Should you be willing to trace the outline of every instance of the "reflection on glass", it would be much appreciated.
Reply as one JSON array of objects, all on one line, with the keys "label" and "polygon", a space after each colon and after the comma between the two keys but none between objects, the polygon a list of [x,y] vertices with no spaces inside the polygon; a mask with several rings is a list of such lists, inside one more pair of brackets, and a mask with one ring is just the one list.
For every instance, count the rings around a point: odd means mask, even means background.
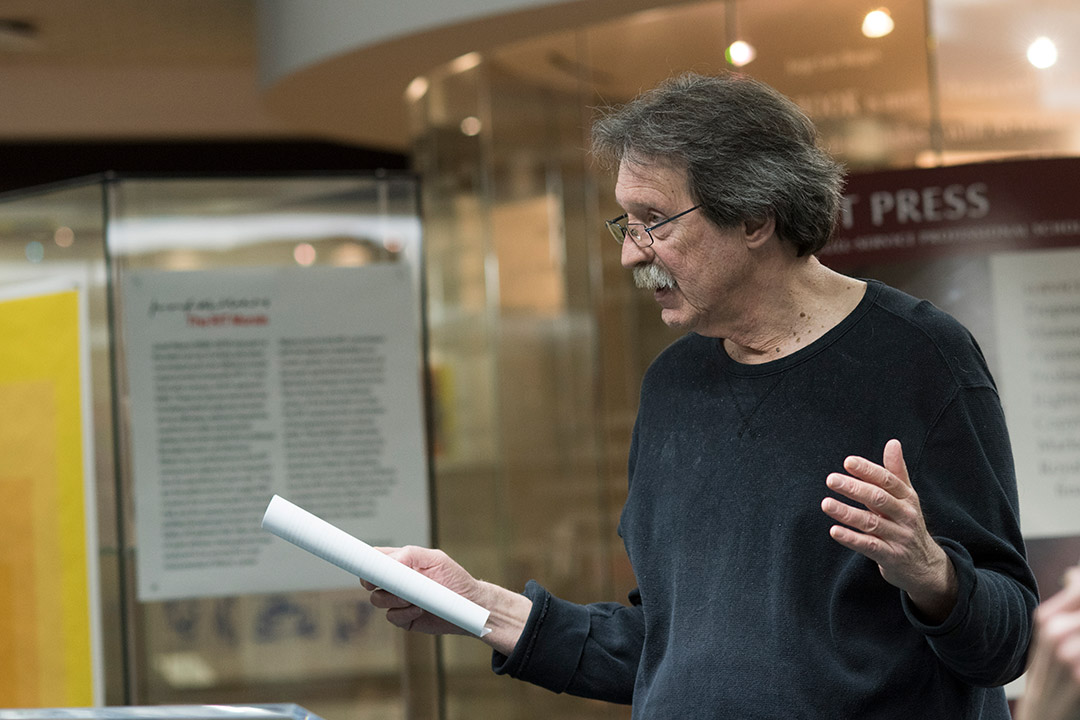
[{"label": "reflection on glass", "polygon": [[71,247],[75,239],[74,233],[71,228],[65,226],[61,226],[54,232],[54,241],[57,246],[64,248]]},{"label": "reflection on glass", "polygon": [[39,241],[30,241],[25,248],[25,254],[28,261],[32,263],[40,263],[44,258],[44,247]]},{"label": "reflection on glass", "polygon": [[317,255],[315,248],[309,243],[301,243],[294,248],[293,255],[298,265],[309,266],[315,262]]}]

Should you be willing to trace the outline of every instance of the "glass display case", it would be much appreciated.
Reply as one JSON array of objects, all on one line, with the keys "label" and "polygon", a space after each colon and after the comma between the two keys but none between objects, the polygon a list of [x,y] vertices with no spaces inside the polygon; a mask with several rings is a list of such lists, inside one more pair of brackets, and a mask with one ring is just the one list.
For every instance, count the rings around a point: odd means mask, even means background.
[{"label": "glass display case", "polygon": [[[123,290],[130,278],[269,278],[268,299],[286,283],[298,283],[299,304],[320,297],[349,319],[375,311],[333,291],[373,277],[393,277],[395,298],[407,298],[407,310],[392,309],[416,368],[408,379],[425,392],[421,238],[417,180],[407,173],[363,175],[197,178],[96,176],[0,197],[0,309],[6,297],[36,297],[56,284],[77,294],[82,312],[85,456],[92,459],[84,474],[86,511],[91,574],[86,608],[65,620],[81,639],[58,654],[17,633],[17,618],[8,623],[27,671],[0,685],[0,707],[138,706],[295,702],[325,717],[376,718],[433,717],[437,712],[435,640],[404,636],[376,615],[355,578],[343,578],[340,588],[249,592],[191,590],[163,599],[147,599],[138,582],[140,539],[135,517],[133,409],[148,398],[130,396],[130,365],[149,362],[145,356],[133,356],[125,342],[124,316],[133,312]],[[432,541],[428,473],[409,472],[423,490],[417,542]],[[240,498],[251,473],[244,470],[205,481]],[[420,407],[408,429],[426,457],[427,415]],[[230,305],[225,314],[186,315],[186,321],[257,318]],[[17,363],[0,356],[0,389],[26,382],[24,377],[2,373]],[[317,717],[307,712],[276,705],[279,715],[232,715],[228,717]],[[20,617],[31,623],[49,609],[25,607]],[[253,432],[248,443],[284,445]],[[117,708],[97,717],[142,717]],[[236,357],[216,368],[226,374],[237,372]],[[206,460],[210,444],[186,448]],[[292,319],[296,334],[307,332],[307,321]],[[39,565],[47,568],[61,561],[49,555]],[[26,333],[50,333],[53,329],[27,327]],[[20,409],[4,407],[5,415],[17,418]],[[46,526],[34,519],[27,532]],[[259,380],[248,368],[245,380]],[[363,382],[352,376],[341,384]],[[327,472],[327,461],[313,471]]]}]

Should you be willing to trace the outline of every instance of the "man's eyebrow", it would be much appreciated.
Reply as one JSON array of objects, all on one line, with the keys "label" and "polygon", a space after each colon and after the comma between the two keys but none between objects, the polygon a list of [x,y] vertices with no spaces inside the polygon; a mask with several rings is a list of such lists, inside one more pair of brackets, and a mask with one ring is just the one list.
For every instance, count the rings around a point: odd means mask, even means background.
[{"label": "man's eyebrow", "polygon": [[659,210],[655,204],[644,202],[629,202],[624,205],[620,204],[620,205],[626,213],[640,217],[647,212]]}]

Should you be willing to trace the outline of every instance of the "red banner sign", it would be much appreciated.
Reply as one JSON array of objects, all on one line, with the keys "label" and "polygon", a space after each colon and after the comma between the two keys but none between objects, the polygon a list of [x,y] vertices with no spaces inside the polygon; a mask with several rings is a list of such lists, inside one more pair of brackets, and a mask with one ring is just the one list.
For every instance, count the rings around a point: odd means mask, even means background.
[{"label": "red banner sign", "polygon": [[840,221],[835,236],[819,255],[822,261],[838,270],[859,265],[918,259],[963,252],[989,252],[1063,246],[1080,244],[1080,157],[986,163],[926,169],[914,169],[855,174],[848,178]]}]

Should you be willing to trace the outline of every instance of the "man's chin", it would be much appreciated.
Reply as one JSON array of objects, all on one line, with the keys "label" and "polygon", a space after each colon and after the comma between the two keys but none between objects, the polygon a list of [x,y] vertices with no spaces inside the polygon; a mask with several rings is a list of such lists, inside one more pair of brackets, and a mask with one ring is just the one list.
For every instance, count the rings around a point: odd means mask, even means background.
[{"label": "man's chin", "polygon": [[680,330],[688,329],[689,325],[689,319],[679,306],[673,305],[665,305],[661,304],[661,320],[670,328]]},{"label": "man's chin", "polygon": [[669,328],[676,330],[689,330],[689,324],[685,316],[675,311],[665,309],[661,311],[661,321]]}]

